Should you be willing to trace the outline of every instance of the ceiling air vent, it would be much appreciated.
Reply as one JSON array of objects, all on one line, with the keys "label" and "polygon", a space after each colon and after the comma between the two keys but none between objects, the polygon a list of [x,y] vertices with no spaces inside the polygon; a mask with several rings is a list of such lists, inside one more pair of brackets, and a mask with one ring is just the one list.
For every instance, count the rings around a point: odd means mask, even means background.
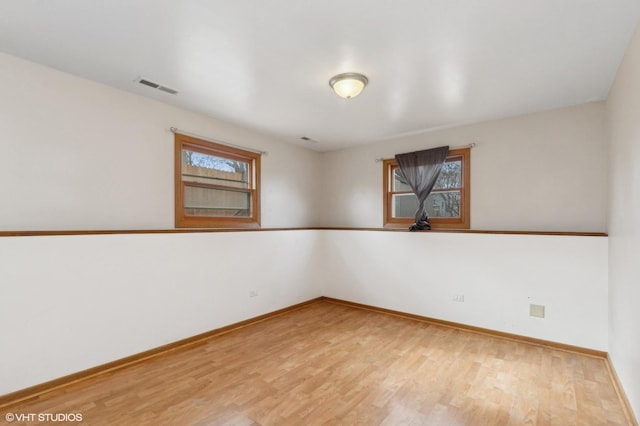
[{"label": "ceiling air vent", "polygon": [[178,91],[174,89],[164,86],[146,79],[140,78],[136,80],[141,84],[160,90],[173,95],[177,95]]},{"label": "ceiling air vent", "polygon": [[164,86],[158,86],[157,89],[171,94],[174,95],[175,95],[179,92],[178,91]]},{"label": "ceiling air vent", "polygon": [[139,79],[139,83],[145,85],[155,88],[158,88],[159,86],[159,85],[153,82],[143,79]]}]

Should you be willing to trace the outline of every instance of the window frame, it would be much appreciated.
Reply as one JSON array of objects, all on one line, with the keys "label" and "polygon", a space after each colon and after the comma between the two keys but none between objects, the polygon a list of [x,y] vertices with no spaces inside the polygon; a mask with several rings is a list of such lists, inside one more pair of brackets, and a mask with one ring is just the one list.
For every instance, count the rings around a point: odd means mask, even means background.
[{"label": "window frame", "polygon": [[[175,228],[260,228],[260,154],[185,135],[176,133],[174,157],[175,165]],[[248,177],[248,188],[242,188],[226,187],[222,185],[208,184],[193,182],[189,185],[214,189],[231,190],[248,193],[251,207],[250,216],[217,217],[190,215],[185,214],[184,197],[184,188],[187,183],[182,178],[182,153],[183,149],[226,159],[245,162],[249,164]]]},{"label": "window frame", "polygon": [[[470,229],[470,154],[471,148],[450,149],[445,161],[453,161],[458,159],[462,159],[462,188],[460,188],[460,216],[455,218],[443,217],[429,217],[429,223],[433,229]],[[398,194],[406,193],[406,191],[393,192],[393,170],[399,166],[394,157],[393,159],[383,160],[383,226],[386,228],[399,228],[409,226],[415,222],[414,218],[396,218],[392,217],[393,208],[392,210],[393,195]]]}]

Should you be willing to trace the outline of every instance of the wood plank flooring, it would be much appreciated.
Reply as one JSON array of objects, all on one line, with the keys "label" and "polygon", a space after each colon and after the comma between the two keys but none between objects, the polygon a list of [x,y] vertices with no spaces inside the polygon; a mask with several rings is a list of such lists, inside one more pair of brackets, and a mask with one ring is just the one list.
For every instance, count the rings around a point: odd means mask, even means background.
[{"label": "wood plank flooring", "polygon": [[[1,423],[6,413],[81,413],[83,418],[82,425],[442,425],[627,425],[626,420],[603,359],[503,339],[321,301],[292,312],[213,338],[190,348],[180,350],[43,395],[37,399],[0,410]],[[16,421],[10,424],[42,424]]]}]

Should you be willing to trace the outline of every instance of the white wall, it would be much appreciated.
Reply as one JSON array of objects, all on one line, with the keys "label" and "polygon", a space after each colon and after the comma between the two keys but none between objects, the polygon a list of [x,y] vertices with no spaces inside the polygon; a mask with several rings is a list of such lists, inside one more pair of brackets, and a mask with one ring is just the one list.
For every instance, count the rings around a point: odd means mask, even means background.
[{"label": "white wall", "polygon": [[[2,343],[0,370],[0,395],[17,390],[323,295],[531,337],[607,351],[607,237],[584,237],[309,230],[289,231],[17,237],[0,237],[0,335]],[[546,319],[532,318],[528,314],[529,303],[546,305]],[[464,294],[464,303],[452,302],[454,294]],[[257,290],[258,297],[248,297],[251,290]]]},{"label": "white wall", "polygon": [[0,212],[0,230],[111,229],[165,229],[174,227],[174,207],[173,134],[168,130],[172,126],[216,139],[268,151],[262,162],[262,227],[300,227],[318,225],[318,205],[313,193],[317,191],[319,179],[319,153],[278,141],[260,134],[159,102],[115,89],[0,53],[0,183],[0,197],[4,205]]},{"label": "white wall", "polygon": [[382,227],[382,164],[375,162],[375,158],[392,158],[394,154],[445,145],[456,147],[476,142],[478,146],[471,150],[471,223],[472,229],[606,232],[606,144],[603,102],[584,105],[426,133],[324,154],[324,225],[339,227]]},{"label": "white wall", "polygon": [[[310,277],[315,275],[314,254],[316,250],[317,230],[225,233],[60,236],[52,237],[0,237],[0,395],[56,378],[320,296],[322,292]],[[248,297],[251,290],[259,292],[257,297]]]},{"label": "white wall", "polygon": [[609,147],[609,209],[608,228],[610,244],[609,255],[609,316],[610,356],[638,419],[640,415],[640,311],[638,304],[640,297],[640,103],[640,28],[632,40],[612,88],[607,102],[608,122],[610,140]]},{"label": "white wall", "polygon": [[[399,311],[603,351],[607,349],[607,237],[426,233],[363,231],[327,231],[322,234],[320,248],[326,267],[324,271],[324,295]],[[529,303],[545,305],[546,310],[544,319],[529,316]],[[464,302],[453,302],[453,295],[464,295]]]}]

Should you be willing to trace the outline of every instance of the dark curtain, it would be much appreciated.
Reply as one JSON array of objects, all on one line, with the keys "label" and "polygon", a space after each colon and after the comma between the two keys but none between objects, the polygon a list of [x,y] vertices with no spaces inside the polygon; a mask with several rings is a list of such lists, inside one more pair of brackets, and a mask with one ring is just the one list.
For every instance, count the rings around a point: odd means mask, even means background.
[{"label": "dark curtain", "polygon": [[418,198],[419,204],[415,216],[415,223],[408,228],[412,231],[431,229],[424,204],[426,199],[435,185],[449,150],[448,146],[438,147],[438,148],[396,155],[395,157],[398,163],[400,170],[406,181]]}]

